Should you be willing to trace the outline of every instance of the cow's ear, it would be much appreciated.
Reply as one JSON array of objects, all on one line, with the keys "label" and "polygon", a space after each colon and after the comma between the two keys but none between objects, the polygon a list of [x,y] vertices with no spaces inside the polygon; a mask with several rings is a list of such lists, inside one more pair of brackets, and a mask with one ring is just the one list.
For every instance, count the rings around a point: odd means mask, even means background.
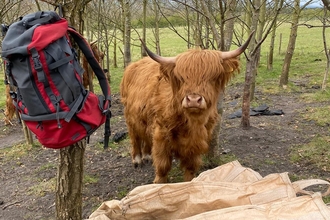
[{"label": "cow's ear", "polygon": [[228,82],[234,75],[235,73],[240,71],[239,66],[239,60],[236,58],[232,58],[224,60],[223,60],[222,64],[223,68],[223,72],[220,74],[219,79],[221,84],[221,88],[224,88],[225,86]]},{"label": "cow's ear", "polygon": [[222,64],[225,72],[230,73],[232,73],[236,71],[239,71],[239,65],[240,63],[238,58],[233,58],[229,59],[223,60],[223,63]]},{"label": "cow's ear", "polygon": [[169,84],[170,84],[174,94],[177,93],[181,85],[181,83],[180,79],[177,78],[174,73],[175,65],[175,63],[167,63],[165,64],[161,64],[160,69],[160,71],[163,76]]},{"label": "cow's ear", "polygon": [[170,80],[173,76],[173,72],[175,67],[175,63],[160,63],[160,74],[166,78],[168,80]]}]

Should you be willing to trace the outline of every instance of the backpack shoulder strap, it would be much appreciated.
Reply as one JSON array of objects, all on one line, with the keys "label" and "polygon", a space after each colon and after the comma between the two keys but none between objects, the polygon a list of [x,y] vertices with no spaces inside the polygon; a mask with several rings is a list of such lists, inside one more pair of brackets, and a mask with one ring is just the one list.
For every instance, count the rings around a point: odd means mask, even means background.
[{"label": "backpack shoulder strap", "polygon": [[81,50],[85,56],[88,62],[96,75],[102,90],[105,100],[104,108],[104,112],[102,113],[106,114],[105,128],[104,139],[104,148],[105,150],[108,146],[109,138],[111,132],[110,125],[111,112],[109,109],[111,105],[111,93],[109,84],[107,80],[103,71],[103,70],[94,56],[89,44],[81,34],[69,26],[68,31],[70,35],[78,45]]},{"label": "backpack shoulder strap", "polygon": [[94,72],[97,77],[101,87],[104,96],[106,100],[111,100],[111,94],[109,85],[104,73],[103,70],[94,56],[94,55],[90,46],[83,36],[75,30],[69,26],[68,30],[70,34],[81,50],[85,56],[87,60]]}]

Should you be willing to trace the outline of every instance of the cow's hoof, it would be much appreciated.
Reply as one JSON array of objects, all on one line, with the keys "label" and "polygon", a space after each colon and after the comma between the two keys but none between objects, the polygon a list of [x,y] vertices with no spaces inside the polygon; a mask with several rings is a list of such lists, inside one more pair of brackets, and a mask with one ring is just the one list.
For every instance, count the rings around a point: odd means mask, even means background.
[{"label": "cow's hoof", "polygon": [[142,159],[143,164],[147,164],[152,163],[152,159],[151,155],[144,155]]},{"label": "cow's hoof", "polygon": [[137,167],[141,166],[142,162],[141,157],[140,155],[136,155],[134,159],[133,160],[133,164],[134,168],[139,168]]}]

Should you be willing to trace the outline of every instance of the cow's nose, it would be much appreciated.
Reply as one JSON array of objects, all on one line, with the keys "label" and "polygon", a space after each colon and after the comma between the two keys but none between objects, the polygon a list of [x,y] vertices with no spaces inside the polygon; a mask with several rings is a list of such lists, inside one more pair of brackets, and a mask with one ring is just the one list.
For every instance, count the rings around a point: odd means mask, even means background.
[{"label": "cow's nose", "polygon": [[183,107],[188,108],[205,108],[205,102],[203,96],[201,96],[196,94],[193,94],[189,95],[185,96],[185,97],[182,102]]},{"label": "cow's nose", "polygon": [[187,102],[188,107],[199,107],[201,104],[202,100],[202,96],[198,95],[188,95],[186,96]]}]

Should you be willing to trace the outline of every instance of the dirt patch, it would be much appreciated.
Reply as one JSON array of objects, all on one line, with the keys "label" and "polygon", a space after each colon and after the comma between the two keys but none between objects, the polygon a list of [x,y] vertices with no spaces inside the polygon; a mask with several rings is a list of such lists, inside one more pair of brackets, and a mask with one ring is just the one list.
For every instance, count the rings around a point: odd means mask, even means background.
[{"label": "dirt patch", "polygon": [[[241,88],[228,88],[225,98],[224,111],[221,132],[219,136],[222,148],[220,152],[233,155],[238,159],[241,164],[257,171],[263,176],[272,173],[287,172],[295,178],[316,178],[329,179],[329,173],[310,164],[291,163],[289,156],[289,151],[292,146],[308,142],[317,134],[326,134],[329,128],[319,126],[314,123],[305,121],[299,116],[298,112],[305,109],[309,106],[328,106],[330,103],[305,103],[299,99],[299,93],[294,93],[278,95],[267,95],[257,92],[256,97],[260,104],[266,103],[270,109],[281,109],[285,114],[274,116],[251,116],[252,129],[243,131],[240,127],[240,118],[228,119],[229,115],[240,108],[241,101],[237,95]],[[0,194],[0,219],[55,219],[55,195],[54,188],[57,169],[58,151],[39,147],[32,147],[23,150],[28,153],[21,155],[18,146],[16,155],[11,155],[9,160],[6,150],[24,139],[19,124],[15,123],[12,127],[1,126],[0,147],[5,153],[0,155],[0,179],[2,187]],[[99,143],[102,139],[103,127],[92,135],[85,156],[85,180],[83,192],[83,217],[87,218],[103,201],[122,198],[136,186],[152,183],[154,176],[152,165],[147,165],[141,168],[134,169],[129,155],[129,141],[125,140],[111,144],[111,148],[104,151]],[[118,94],[113,95],[112,111],[113,115],[111,120],[112,138],[115,134],[127,132],[123,114],[123,108],[119,100]]]}]

